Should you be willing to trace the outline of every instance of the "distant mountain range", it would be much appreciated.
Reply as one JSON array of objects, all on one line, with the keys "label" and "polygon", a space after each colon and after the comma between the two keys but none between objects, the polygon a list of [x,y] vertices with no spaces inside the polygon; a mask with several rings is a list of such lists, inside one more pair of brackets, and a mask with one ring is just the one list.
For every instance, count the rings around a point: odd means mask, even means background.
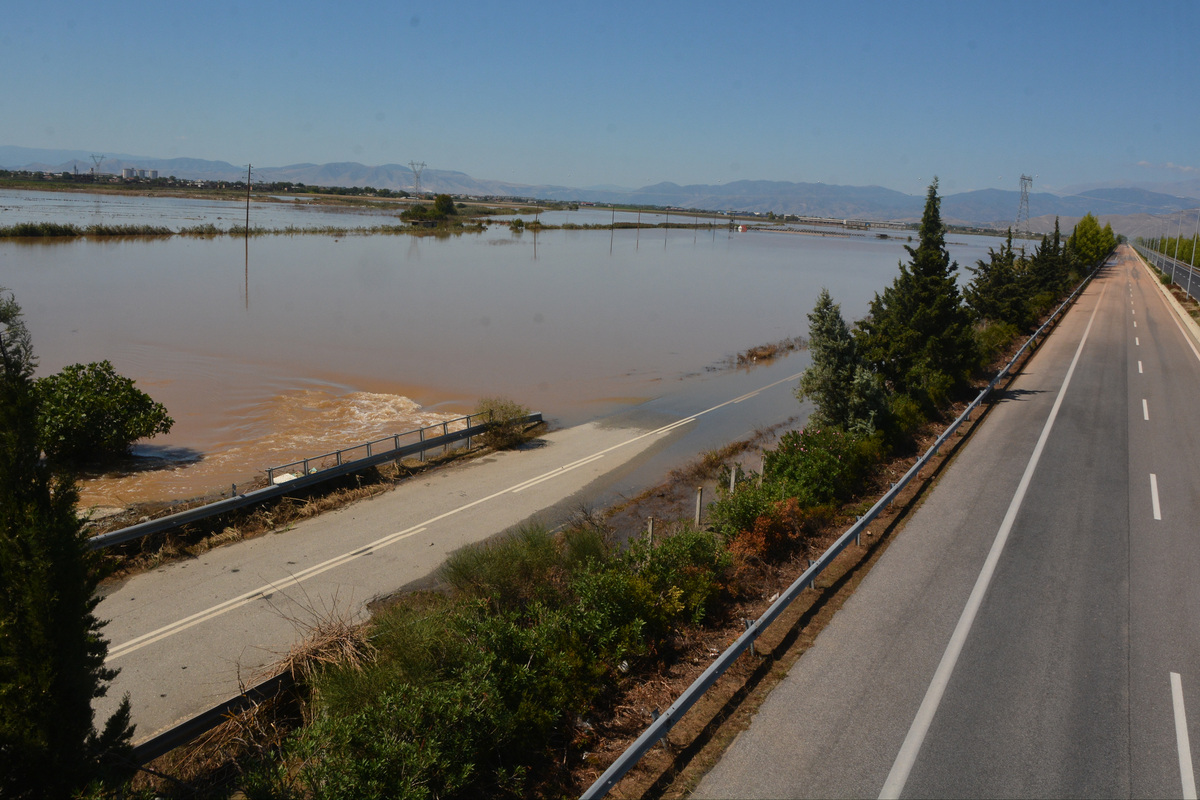
[{"label": "distant mountain range", "polygon": [[[682,185],[666,182],[634,189],[603,187],[578,188],[552,185],[529,185],[478,179],[458,171],[425,169],[421,177],[423,190],[473,196],[507,196],[600,203],[625,203],[714,210],[876,220],[916,221],[920,218],[925,198],[881,187],[751,180],[714,185]],[[1032,229],[1040,233],[1052,230],[1055,216],[1061,217],[1063,230],[1069,230],[1078,218],[1089,212],[1112,224],[1115,230],[1133,235],[1151,231],[1161,216],[1200,206],[1200,179],[1171,184],[1088,185],[1063,194],[1035,193],[1028,198]],[[254,167],[254,180],[294,182],[320,186],[358,186],[410,190],[414,182],[411,168],[396,164],[368,166],[354,162]],[[986,189],[943,196],[942,215],[949,223],[1004,228],[1014,222],[1021,194],[1014,190]],[[100,172],[115,174],[128,167],[157,170],[162,177],[230,181],[245,180],[245,169],[225,162],[186,158],[165,159],[109,153],[101,164]],[[90,152],[0,146],[0,168],[60,172],[87,172],[94,167]]]}]

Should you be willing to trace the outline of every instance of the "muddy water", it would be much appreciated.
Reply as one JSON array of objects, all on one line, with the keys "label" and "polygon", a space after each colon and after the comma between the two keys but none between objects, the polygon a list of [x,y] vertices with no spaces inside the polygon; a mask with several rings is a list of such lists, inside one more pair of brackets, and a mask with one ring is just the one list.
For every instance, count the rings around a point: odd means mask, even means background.
[{"label": "muddy water", "polygon": [[[485,233],[442,239],[399,236],[276,236],[244,241],[227,238],[48,243],[0,242],[0,284],[13,290],[22,304],[44,375],[72,363],[106,359],[168,408],[177,422],[171,434],[134,448],[143,469],[85,480],[84,503],[102,505],[195,496],[247,480],[271,466],[468,412],[481,395],[504,394],[570,425],[685,387],[690,377],[726,367],[736,352],[807,331],[806,315],[822,285],[829,288],[850,320],[865,313],[869,299],[893,277],[904,250],[896,240],[822,238],[784,234],[674,231],[556,231],[516,234],[497,224]],[[995,240],[952,236],[960,265],[982,257]]]}]

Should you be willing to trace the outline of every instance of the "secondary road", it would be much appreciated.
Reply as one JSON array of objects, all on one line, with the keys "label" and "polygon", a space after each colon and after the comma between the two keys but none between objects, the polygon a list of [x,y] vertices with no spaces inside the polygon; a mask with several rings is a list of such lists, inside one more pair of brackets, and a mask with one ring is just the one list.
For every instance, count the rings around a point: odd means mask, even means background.
[{"label": "secondary road", "polygon": [[1190,411],[1200,393],[1200,352],[1130,248],[1100,273],[851,598],[698,788],[699,797],[1047,797],[1070,796],[1195,797],[1192,744],[1200,734],[1200,554],[1194,522],[1200,513],[1200,431]]},{"label": "secondary road", "polygon": [[547,434],[533,446],[430,472],[385,494],[306,521],[289,530],[226,546],[105,587],[97,615],[110,621],[103,632],[110,643],[108,665],[121,669],[107,696],[96,702],[98,715],[109,714],[124,693],[130,694],[137,741],[229,698],[288,649],[322,617],[333,615],[362,620],[370,600],[429,577],[456,548],[484,540],[535,516],[553,525],[564,511],[636,492],[661,479],[669,468],[705,450],[780,421],[800,411],[791,394],[806,358],[790,358],[754,371],[734,371],[701,376],[651,402],[608,419]]}]

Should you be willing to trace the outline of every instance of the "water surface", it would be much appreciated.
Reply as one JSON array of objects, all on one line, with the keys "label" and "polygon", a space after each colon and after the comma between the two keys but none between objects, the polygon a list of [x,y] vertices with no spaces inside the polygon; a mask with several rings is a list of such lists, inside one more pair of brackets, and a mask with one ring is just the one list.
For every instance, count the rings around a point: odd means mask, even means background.
[{"label": "water surface", "polygon": [[[903,242],[866,237],[842,238],[755,232],[655,230],[512,232],[502,223],[485,232],[448,237],[295,235],[240,239],[227,237],[100,241],[0,242],[0,284],[13,290],[23,307],[44,375],[73,363],[107,359],[167,407],[178,422],[172,433],[136,450],[176,462],[175,469],[86,482],[85,501],[104,505],[193,495],[248,479],[266,467],[469,411],[481,395],[506,395],[564,424],[579,423],[675,390],[710,370],[727,369],[737,353],[757,345],[807,333],[807,317],[822,286],[829,289],[849,321],[863,315],[872,296],[894,278]],[[951,236],[953,256],[963,265],[983,257],[996,239]],[[155,199],[165,219],[191,208],[185,201]],[[608,217],[606,209],[558,213],[579,218]]]}]

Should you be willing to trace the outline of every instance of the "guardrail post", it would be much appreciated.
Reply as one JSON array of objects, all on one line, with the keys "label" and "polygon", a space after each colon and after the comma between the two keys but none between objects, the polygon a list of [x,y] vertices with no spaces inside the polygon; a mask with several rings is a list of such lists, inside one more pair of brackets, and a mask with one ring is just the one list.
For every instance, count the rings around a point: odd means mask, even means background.
[{"label": "guardrail post", "polygon": [[696,526],[699,527],[701,522],[703,487],[701,486],[697,488],[695,511],[694,520]]},{"label": "guardrail post", "polygon": [[309,461],[306,457],[303,461],[303,468],[305,474],[309,474]]},{"label": "guardrail post", "polygon": [[274,468],[268,468],[267,472],[268,476],[268,485],[274,485],[274,477],[273,472],[274,474]]},{"label": "guardrail post", "polygon": [[[419,431],[419,440],[423,443],[425,439],[425,432],[426,428],[421,428]],[[420,451],[420,459],[423,463],[426,459],[426,450],[422,447]]]},{"label": "guardrail post", "polygon": [[730,484],[729,489],[731,496],[735,490],[736,481],[738,470],[738,463],[733,463],[730,476]]},{"label": "guardrail post", "polygon": [[[442,428],[443,436],[448,435],[448,422],[442,422]],[[443,455],[447,455],[449,448],[449,443],[445,443],[443,447]]]}]

